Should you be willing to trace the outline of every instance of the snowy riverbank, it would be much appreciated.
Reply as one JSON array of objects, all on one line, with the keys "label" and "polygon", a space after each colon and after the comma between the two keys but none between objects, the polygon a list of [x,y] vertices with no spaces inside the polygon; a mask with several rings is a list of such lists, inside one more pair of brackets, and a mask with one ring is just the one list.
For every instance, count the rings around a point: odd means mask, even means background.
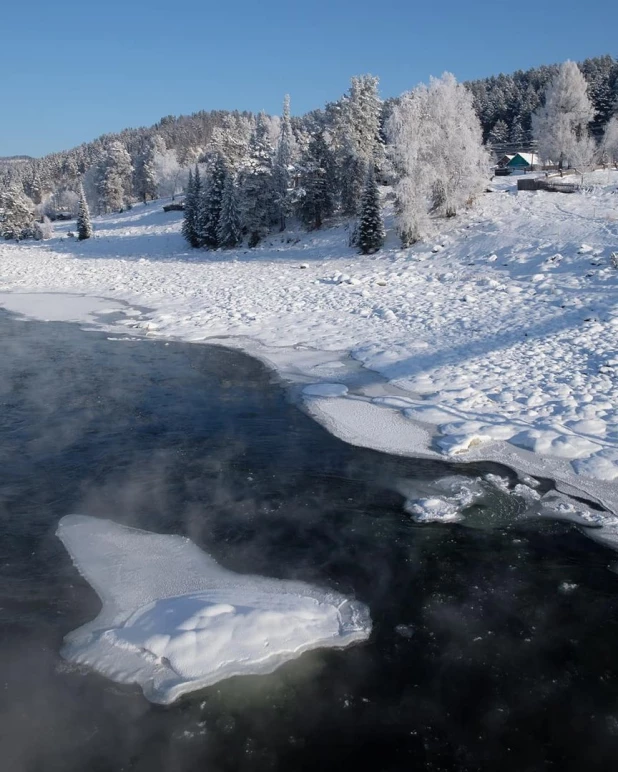
[{"label": "snowy riverbank", "polygon": [[[80,243],[63,236],[70,222],[50,242],[0,245],[0,305],[39,318],[94,321],[109,329],[195,341],[214,341],[237,346],[271,363],[298,391],[310,384],[341,384],[311,389],[305,396],[306,408],[329,429],[350,442],[409,455],[446,455],[460,461],[499,460],[528,474],[553,477],[618,511],[618,273],[609,259],[618,246],[618,172],[598,172],[591,176],[592,191],[578,194],[516,193],[512,178],[497,182],[476,209],[448,223],[433,241],[402,250],[390,228],[386,249],[364,258],[348,247],[346,226],[309,234],[277,234],[257,249],[210,253],[188,249],[180,235],[180,213],[164,213],[159,203],[94,220],[97,239]],[[53,309],[37,295],[22,293],[73,293],[128,302],[132,308],[80,300],[80,306],[57,298]],[[100,312],[119,310],[112,318]]]}]

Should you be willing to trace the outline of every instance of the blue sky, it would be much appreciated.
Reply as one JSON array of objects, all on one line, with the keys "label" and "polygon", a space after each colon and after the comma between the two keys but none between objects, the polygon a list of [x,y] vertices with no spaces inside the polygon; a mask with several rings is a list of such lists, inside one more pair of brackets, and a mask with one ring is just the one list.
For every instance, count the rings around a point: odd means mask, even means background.
[{"label": "blue sky", "polygon": [[500,0],[424,0],[329,0],[230,0],[224,1],[120,0],[91,3],[86,0],[31,1],[3,3],[0,64],[3,97],[0,112],[0,155],[25,154],[38,155],[65,149],[105,133],[131,126],[150,125],[165,115],[219,108],[279,112],[283,94],[291,93],[293,113],[300,114],[337,97],[346,90],[350,76],[369,72],[380,77],[382,96],[395,95],[447,69],[463,80],[542,64],[617,52],[618,3],[607,0],[546,0],[507,2]]}]

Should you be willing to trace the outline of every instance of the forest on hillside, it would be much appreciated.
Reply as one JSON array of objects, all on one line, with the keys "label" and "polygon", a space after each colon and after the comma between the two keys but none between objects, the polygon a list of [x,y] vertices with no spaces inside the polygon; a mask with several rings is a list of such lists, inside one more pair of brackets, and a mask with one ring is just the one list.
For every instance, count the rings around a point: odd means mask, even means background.
[{"label": "forest on hillside", "polygon": [[[448,73],[394,99],[380,99],[378,78],[368,75],[353,77],[348,91],[338,100],[299,117],[292,115],[289,96],[285,98],[281,117],[237,111],[203,111],[187,116],[167,116],[149,128],[127,129],[43,158],[0,164],[0,233],[6,238],[46,237],[52,229],[33,226],[37,220],[76,216],[80,210],[101,214],[121,210],[135,203],[187,192],[185,234],[191,246],[213,248],[238,245],[245,237],[253,247],[273,228],[284,230],[291,217],[309,228],[318,228],[333,214],[357,219],[351,241],[363,251],[374,251],[381,244],[380,185],[388,184],[393,192],[402,242],[410,243],[424,235],[433,216],[453,216],[482,192],[493,159],[510,150],[538,149],[544,159],[561,167],[588,168],[597,161],[615,162],[614,145],[618,145],[618,60],[608,55],[575,64],[552,65],[460,84]],[[231,224],[224,234],[219,233],[222,210]]]}]

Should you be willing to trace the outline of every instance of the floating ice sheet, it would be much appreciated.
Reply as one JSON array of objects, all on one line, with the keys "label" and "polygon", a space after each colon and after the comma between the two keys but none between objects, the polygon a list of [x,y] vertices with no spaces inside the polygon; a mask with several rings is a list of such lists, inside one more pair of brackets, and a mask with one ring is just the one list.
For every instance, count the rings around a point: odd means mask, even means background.
[{"label": "floating ice sheet", "polygon": [[269,673],[308,650],[321,647],[342,647],[368,638],[372,626],[367,606],[332,591],[319,589],[304,583],[238,574],[223,568],[188,539],[172,535],[160,535],[119,525],[108,520],[72,515],[61,519],[57,533],[83,577],[92,585],[104,604],[97,618],[68,634],[61,652],[66,659],[90,667],[119,683],[138,683],[149,700],[167,705],[182,695],[236,675]]}]

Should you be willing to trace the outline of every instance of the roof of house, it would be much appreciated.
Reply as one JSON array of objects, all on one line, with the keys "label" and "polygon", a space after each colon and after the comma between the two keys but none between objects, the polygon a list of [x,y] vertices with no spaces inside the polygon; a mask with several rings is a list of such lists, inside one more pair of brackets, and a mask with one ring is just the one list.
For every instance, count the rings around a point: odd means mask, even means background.
[{"label": "roof of house", "polygon": [[540,164],[540,159],[537,153],[533,153],[520,152],[512,155],[511,161],[519,157],[529,165]]}]

